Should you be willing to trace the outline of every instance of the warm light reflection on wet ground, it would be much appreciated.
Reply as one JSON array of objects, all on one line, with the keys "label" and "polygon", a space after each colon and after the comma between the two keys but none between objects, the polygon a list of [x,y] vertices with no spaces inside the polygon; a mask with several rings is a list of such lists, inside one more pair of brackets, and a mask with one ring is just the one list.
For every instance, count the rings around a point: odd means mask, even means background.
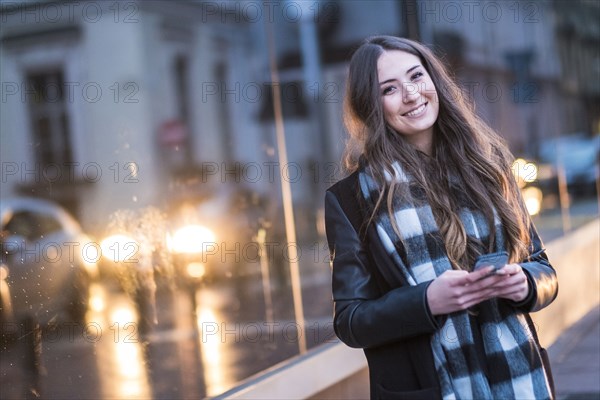
[{"label": "warm light reflection on wet ground", "polygon": [[[182,290],[157,292],[158,323],[146,333],[140,331],[138,321],[138,309],[130,296],[110,285],[95,284],[91,287],[89,307],[84,326],[68,322],[60,322],[51,329],[47,328],[42,333],[41,365],[43,374],[37,377],[28,366],[25,341],[11,341],[3,345],[0,355],[0,399],[32,397],[32,391],[39,393],[41,398],[80,399],[98,399],[203,398],[217,395],[233,387],[242,380],[296,354],[298,349],[293,327],[291,316],[291,299],[287,289],[274,294],[274,321],[265,322],[265,312],[260,281],[242,283],[234,282],[219,285],[201,287],[192,294]],[[308,309],[321,319],[328,318],[331,308],[328,298],[329,282],[324,282],[313,289],[323,296],[308,296]],[[320,298],[324,299],[322,306],[312,302]]]},{"label": "warm light reflection on wet ground", "polygon": [[197,308],[197,320],[198,328],[200,333],[199,337],[200,351],[205,373],[205,381],[207,384],[207,396],[214,396],[224,391],[227,387],[225,384],[226,377],[223,370],[223,343],[221,343],[219,335],[214,335],[212,331],[207,333],[205,327],[213,327],[219,325],[215,314],[211,309],[204,307]]},{"label": "warm light reflection on wet ground", "polygon": [[111,296],[111,300],[106,308],[108,294],[101,285],[93,285],[91,289],[90,307],[91,309],[87,316],[87,327],[99,325],[103,335],[108,335],[102,340],[98,340],[95,347],[97,366],[101,380],[101,393],[104,398],[148,399],[152,397],[152,392],[148,382],[143,351],[143,344],[136,329],[137,313],[134,306],[128,298],[121,296]]}]

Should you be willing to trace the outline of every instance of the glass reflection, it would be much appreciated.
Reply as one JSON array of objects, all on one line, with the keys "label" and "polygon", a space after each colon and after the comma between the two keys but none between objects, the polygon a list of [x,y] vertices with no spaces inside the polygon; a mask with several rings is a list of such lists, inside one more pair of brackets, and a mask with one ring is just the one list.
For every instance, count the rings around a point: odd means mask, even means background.
[{"label": "glass reflection", "polygon": [[[196,311],[199,336],[200,350],[206,385],[206,391],[208,396],[213,396],[223,392],[226,388],[226,383],[222,356],[224,343],[220,340],[219,327],[219,323],[214,311],[206,306],[199,306]],[[195,297],[201,297],[197,291]],[[202,304],[200,301],[196,304]]]},{"label": "glass reflection", "polygon": [[[90,286],[90,291],[89,308],[92,315],[100,313],[105,309],[106,305],[104,295],[104,291],[102,287],[98,283]],[[88,321],[94,321],[94,319],[91,315],[89,318],[88,316]]]},{"label": "glass reflection", "polygon": [[88,328],[92,326],[100,326],[101,340],[97,341],[95,351],[97,364],[101,382],[101,391],[104,398],[116,398],[143,399],[152,398],[152,390],[149,384],[144,355],[144,348],[137,331],[137,320],[138,316],[134,306],[123,294],[110,293],[110,301],[106,301],[108,294],[105,287],[95,284],[90,287],[90,309],[87,316]]},{"label": "glass reflection", "polygon": [[139,346],[135,343],[117,342],[114,351],[115,358],[118,368],[117,384],[118,390],[115,397],[124,398],[149,398],[149,390],[146,377],[145,372],[141,367],[144,363],[141,354]]}]

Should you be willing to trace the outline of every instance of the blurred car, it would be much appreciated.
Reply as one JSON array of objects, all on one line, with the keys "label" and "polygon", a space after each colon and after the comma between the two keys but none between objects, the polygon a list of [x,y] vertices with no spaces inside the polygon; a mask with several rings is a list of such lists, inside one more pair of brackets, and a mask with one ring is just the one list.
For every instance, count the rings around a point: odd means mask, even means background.
[{"label": "blurred car", "polygon": [[[225,278],[229,278],[235,275],[237,265],[240,261],[240,228],[234,225],[228,216],[227,203],[213,198],[209,199],[187,199],[170,210],[169,215],[170,228],[166,238],[167,248],[172,255],[175,277],[175,281],[181,286],[195,287],[202,282],[219,280]],[[227,247],[232,251],[228,254],[223,252]]]},{"label": "blurred car", "polygon": [[225,191],[223,183],[213,192],[183,191],[172,197],[165,209],[122,210],[113,215],[101,241],[102,257],[99,263],[99,268],[103,281],[111,281],[127,292],[135,294],[137,289],[152,280],[158,289],[168,287],[173,283],[182,288],[195,290],[202,283],[249,277],[260,272],[260,246],[256,238],[262,225],[261,218],[264,213],[262,201],[252,193],[234,189]]},{"label": "blurred car", "polygon": [[153,291],[157,289],[169,288],[172,280],[172,264],[169,253],[166,249],[166,219],[162,212],[152,206],[137,210],[122,210],[112,215],[113,222],[106,228],[104,237],[100,242],[102,256],[98,266],[103,283],[120,289],[134,297],[145,291]]},{"label": "blurred car", "polygon": [[[63,209],[57,205],[48,201],[32,198],[0,199],[1,228],[0,289],[0,318],[3,323],[20,321],[26,318],[33,318],[42,325],[66,319],[83,324],[88,304],[90,282],[97,277],[97,266],[94,259],[85,259],[83,250],[93,244],[90,238],[84,234],[78,222]],[[93,252],[89,250],[90,258]]]},{"label": "blurred car", "polygon": [[547,140],[540,145],[539,154],[541,172],[539,176],[540,184],[543,191],[549,193],[558,193],[558,176],[559,168],[563,168],[565,181],[570,194],[575,195],[592,195],[596,189],[596,182],[599,176],[600,135],[589,137],[582,134],[571,134]]},{"label": "blurred car", "polygon": [[169,212],[169,232],[167,236],[167,248],[171,253],[177,282],[181,285],[195,287],[199,282],[248,277],[257,273],[259,269],[259,245],[256,240],[259,228],[260,207],[248,200],[249,196],[243,193],[235,193],[228,196],[215,195],[202,198],[188,197],[172,203]]}]

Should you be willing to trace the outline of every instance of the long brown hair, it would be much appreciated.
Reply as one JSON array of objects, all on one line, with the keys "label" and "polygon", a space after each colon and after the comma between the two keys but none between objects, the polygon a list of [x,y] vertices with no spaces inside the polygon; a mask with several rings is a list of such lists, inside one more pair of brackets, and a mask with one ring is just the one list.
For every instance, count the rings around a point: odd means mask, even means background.
[{"label": "long brown hair", "polygon": [[[388,212],[392,217],[394,198],[410,196],[392,180],[385,179],[386,172],[394,176],[393,162],[398,162],[413,178],[417,186],[424,192],[437,222],[448,257],[454,268],[470,270],[477,255],[494,250],[494,209],[504,228],[505,243],[511,262],[519,262],[527,258],[530,241],[529,218],[511,170],[512,155],[504,142],[475,112],[473,106],[449,75],[441,61],[426,47],[412,40],[389,36],[376,36],[367,39],[354,53],[350,62],[344,109],[344,120],[350,136],[344,157],[346,169],[351,172],[359,168],[359,157],[364,158],[381,190],[371,217],[370,222],[385,199]],[[436,88],[439,104],[439,114],[434,126],[432,157],[427,156],[411,145],[385,122],[377,69],[378,58],[387,50],[400,50],[417,56],[430,76]],[[467,235],[458,213],[464,202],[460,203],[456,190],[451,190],[451,180],[458,181],[461,188],[463,199],[468,199],[469,207],[483,214],[490,228],[490,239],[487,245]],[[394,228],[400,237],[400,228],[394,224]]]}]

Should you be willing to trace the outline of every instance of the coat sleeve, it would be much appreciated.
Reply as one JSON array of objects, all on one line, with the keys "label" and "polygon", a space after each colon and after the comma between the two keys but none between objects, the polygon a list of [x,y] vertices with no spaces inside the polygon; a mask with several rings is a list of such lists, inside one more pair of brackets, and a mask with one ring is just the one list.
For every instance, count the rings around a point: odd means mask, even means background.
[{"label": "coat sleeve", "polygon": [[438,327],[438,321],[432,316],[427,303],[426,290],[430,282],[423,283],[418,285],[395,288],[383,294],[377,283],[366,245],[360,239],[358,234],[345,214],[336,196],[332,192],[327,192],[325,202],[325,216],[327,237],[331,256],[333,297],[334,303],[334,329],[338,337],[350,347],[361,348],[368,348],[425,334],[432,334]]},{"label": "coat sleeve", "polygon": [[553,302],[558,293],[558,282],[555,270],[551,265],[546,254],[541,240],[533,223],[531,223],[530,234],[531,238],[530,255],[527,260],[520,263],[528,279],[530,287],[530,292],[526,299],[518,303],[513,303],[514,306],[526,312],[533,312],[541,310]]}]

